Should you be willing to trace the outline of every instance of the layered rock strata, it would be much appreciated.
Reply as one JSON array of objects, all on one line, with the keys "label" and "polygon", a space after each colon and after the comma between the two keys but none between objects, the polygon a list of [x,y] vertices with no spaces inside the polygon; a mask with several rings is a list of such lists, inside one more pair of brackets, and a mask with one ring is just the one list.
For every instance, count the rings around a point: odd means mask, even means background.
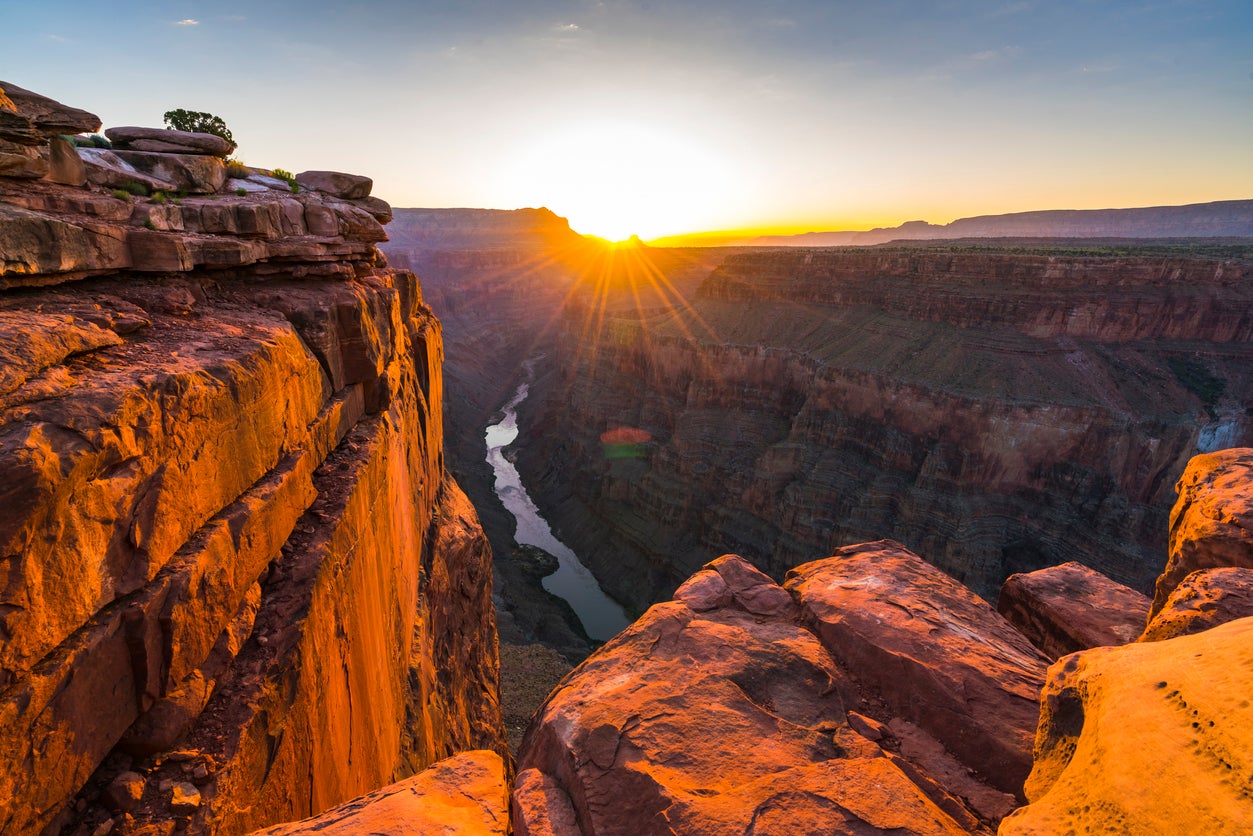
[{"label": "layered rock strata", "polygon": [[798,568],[782,588],[738,556],[723,556],[689,579],[670,602],[657,605],[568,676],[537,715],[522,744],[513,799],[515,832],[522,834],[623,833],[860,833],[905,830],[917,833],[985,832],[1013,807],[1030,764],[1031,738],[1046,660],[981,600],[895,543],[850,546],[834,557]]},{"label": "layered rock strata", "polygon": [[411,272],[387,269],[372,244],[384,236],[374,217],[354,204],[320,193],[188,197],[179,204],[124,201],[95,186],[0,178],[0,359],[0,499],[6,510],[0,532],[0,831],[26,832],[68,825],[89,830],[236,833],[309,815],[393,781],[461,749],[504,746],[496,689],[496,635],[490,607],[490,554],[473,510],[444,470],[440,328]]},{"label": "layered rock strata", "polygon": [[[1076,560],[1137,591],[1147,591],[1165,559],[1160,535],[1170,511],[1172,487],[1191,455],[1249,439],[1253,386],[1253,301],[1248,264],[1195,259],[1054,257],[1001,254],[791,250],[733,255],[708,277],[688,306],[636,314],[572,302],[564,314],[558,372],[521,407],[521,432],[537,437],[517,462],[541,508],[614,596],[638,607],[667,594],[709,554],[730,551],[754,555],[773,576],[846,543],[887,536],[904,543],[991,600],[1007,575]],[[610,458],[601,437],[625,426],[651,437],[630,459]]]},{"label": "layered rock strata", "polygon": [[1136,640],[1144,628],[1150,604],[1148,598],[1078,563],[1072,562],[1028,573],[1012,575],[1001,588],[997,610],[1046,655],[1055,660],[1075,651],[1102,646],[1117,646]]}]

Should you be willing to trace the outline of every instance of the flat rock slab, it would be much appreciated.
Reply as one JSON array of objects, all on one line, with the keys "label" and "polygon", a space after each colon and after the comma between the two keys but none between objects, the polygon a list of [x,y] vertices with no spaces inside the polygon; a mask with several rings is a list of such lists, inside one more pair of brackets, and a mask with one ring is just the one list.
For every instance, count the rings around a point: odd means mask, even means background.
[{"label": "flat rock slab", "polygon": [[426,836],[437,833],[460,834],[467,836],[504,836],[508,830],[508,794],[503,760],[494,751],[474,750],[456,755],[433,765],[416,775],[345,803],[312,818],[255,831],[253,836],[286,836],[314,832],[328,836],[372,836],[377,833],[395,836]]},{"label": "flat rock slab", "polygon": [[1087,833],[1200,834],[1253,832],[1253,703],[1253,619],[1245,618],[1199,634],[1163,641],[1089,650],[1068,657],[1051,666],[1042,699],[1035,765],[1025,790],[1031,803],[1004,820],[1000,835]]},{"label": "flat rock slab", "polygon": [[1053,661],[1071,652],[1101,646],[1118,646],[1135,640],[1143,629],[1151,602],[1147,597],[1077,562],[1010,576],[1003,585],[996,610]]},{"label": "flat rock slab", "polygon": [[231,153],[235,148],[234,144],[225,139],[214,134],[129,126],[108,128],[104,133],[118,150],[130,150],[216,156],[224,156]]},{"label": "flat rock slab", "polygon": [[1018,795],[1031,766],[1032,739],[1038,716],[1037,700],[1047,666],[1047,659],[993,609],[958,582],[891,540],[840,548],[833,557],[790,570],[785,586],[799,602],[805,619],[836,660],[878,695],[891,712],[925,730],[961,761],[999,790]]},{"label": "flat rock slab", "polygon": [[[0,80],[0,91],[28,126],[34,130],[36,136],[46,138],[61,134],[73,134],[98,131],[102,123],[98,116],[81,109],[67,106],[50,98],[25,89],[6,81]],[[0,121],[0,137],[8,138],[6,129],[8,125],[6,121]],[[4,109],[7,114],[12,112]]]},{"label": "flat rock slab", "polygon": [[1196,456],[1191,460],[1176,487],[1178,498],[1171,512],[1168,563],[1158,580],[1150,615],[1156,615],[1176,586],[1191,573],[1200,569],[1233,566],[1253,568],[1253,448],[1233,448]]},{"label": "flat rock slab", "polygon": [[296,182],[302,188],[323,192],[344,199],[357,199],[369,197],[372,187],[372,178],[339,172],[314,170],[302,172],[296,175]]},{"label": "flat rock slab", "polygon": [[1186,577],[1172,592],[1164,605],[1148,624],[1140,641],[1160,641],[1184,635],[1198,633],[1237,619],[1253,616],[1253,570],[1236,566],[1196,571]]}]

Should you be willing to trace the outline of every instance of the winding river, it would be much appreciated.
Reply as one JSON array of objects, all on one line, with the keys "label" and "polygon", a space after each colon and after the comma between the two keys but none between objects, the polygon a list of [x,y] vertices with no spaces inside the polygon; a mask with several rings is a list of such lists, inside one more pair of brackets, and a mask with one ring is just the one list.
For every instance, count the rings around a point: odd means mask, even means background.
[{"label": "winding river", "polygon": [[559,562],[559,569],[542,580],[544,588],[567,601],[580,619],[588,636],[596,640],[604,641],[613,637],[630,623],[621,605],[606,595],[590,571],[579,560],[575,553],[556,538],[522,484],[520,475],[513,463],[505,455],[504,450],[518,438],[517,407],[528,395],[530,382],[523,382],[502,409],[503,419],[486,428],[487,462],[492,466],[495,476],[495,492],[505,507],[516,519],[515,541],[536,547],[556,557]]}]

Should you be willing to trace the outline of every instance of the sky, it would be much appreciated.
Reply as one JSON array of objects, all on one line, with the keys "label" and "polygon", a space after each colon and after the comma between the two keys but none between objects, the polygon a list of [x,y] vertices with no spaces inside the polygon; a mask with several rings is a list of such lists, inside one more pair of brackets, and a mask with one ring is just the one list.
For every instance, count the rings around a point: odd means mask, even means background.
[{"label": "sky", "polygon": [[163,111],[181,107],[221,115],[240,144],[235,156],[250,165],[291,170],[332,169],[369,175],[376,195],[397,206],[547,207],[569,219],[576,230],[614,239],[718,230],[798,231],[871,228],[920,219],[943,224],[959,217],[1039,209],[1128,207],[1253,198],[1253,3],[1248,0],[992,0],[674,0],[463,0],[457,3],[390,0],[40,2],[0,0],[0,78],[94,112],[108,125],[161,125]]}]

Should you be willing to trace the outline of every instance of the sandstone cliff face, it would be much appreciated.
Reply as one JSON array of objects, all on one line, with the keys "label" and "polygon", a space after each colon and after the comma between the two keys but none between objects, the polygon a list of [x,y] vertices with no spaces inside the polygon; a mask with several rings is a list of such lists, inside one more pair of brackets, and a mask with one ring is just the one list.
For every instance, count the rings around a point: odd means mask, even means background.
[{"label": "sandstone cliff face", "polygon": [[386,236],[368,210],[328,192],[203,195],[165,204],[120,200],[98,186],[0,178],[0,327],[0,498],[6,509],[0,528],[0,830],[27,831],[77,822],[89,829],[114,816],[114,829],[238,833],[278,820],[301,818],[394,780],[460,749],[501,745],[488,550],[472,509],[444,471],[440,327],[410,272],[387,269],[372,244]]},{"label": "sandstone cliff face", "polygon": [[[734,551],[752,555],[772,575],[829,553],[844,542],[888,536],[901,541],[991,600],[1006,576],[1075,559],[1136,590],[1146,591],[1166,558],[1160,542],[1175,480],[1192,454],[1250,438],[1251,304],[1247,265],[1200,260],[1048,258],[994,254],[779,251],[734,255],[710,275],[688,307],[633,316],[575,304],[567,307],[557,371],[522,410],[523,434],[535,439],[518,465],[556,529],[591,565],[612,595],[640,607],[668,593],[710,553]],[[635,459],[606,458],[602,433],[626,425],[652,436]]]}]

